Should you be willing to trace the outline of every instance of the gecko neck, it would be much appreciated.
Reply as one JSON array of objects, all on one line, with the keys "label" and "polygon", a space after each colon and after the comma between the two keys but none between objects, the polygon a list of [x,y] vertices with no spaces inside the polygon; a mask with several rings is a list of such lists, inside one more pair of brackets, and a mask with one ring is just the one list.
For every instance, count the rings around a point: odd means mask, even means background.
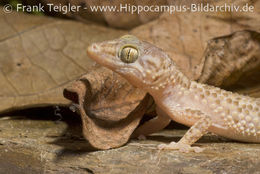
[{"label": "gecko neck", "polygon": [[191,80],[187,77],[180,71],[176,68],[174,67],[175,68],[171,68],[165,73],[160,77],[157,79],[156,83],[153,83],[150,87],[149,91],[148,92],[155,98],[160,98],[165,95],[165,91],[168,91],[168,89],[172,89],[178,86],[179,88],[183,88],[188,90],[190,88]]}]

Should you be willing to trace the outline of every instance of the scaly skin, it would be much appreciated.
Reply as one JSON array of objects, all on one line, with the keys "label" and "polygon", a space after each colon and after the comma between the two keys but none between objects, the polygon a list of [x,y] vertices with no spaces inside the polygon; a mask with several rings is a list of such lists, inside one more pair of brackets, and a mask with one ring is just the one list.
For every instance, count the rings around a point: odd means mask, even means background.
[{"label": "scaly skin", "polygon": [[[183,152],[193,151],[198,152],[202,151],[202,148],[196,147],[191,147],[199,138],[209,131],[216,134],[233,139],[242,141],[260,143],[260,99],[252,98],[223,90],[219,88],[202,84],[189,80],[178,68],[170,57],[160,49],[146,42],[142,42],[133,36],[127,35],[115,40],[90,45],[87,51],[89,56],[98,63],[120,74],[133,85],[146,91],[152,95],[158,108],[161,112],[157,118],[164,118],[168,117],[180,123],[191,127],[178,143],[173,142],[168,145],[164,144],[158,145],[159,149],[178,149]],[[169,123],[169,119],[155,119],[141,128],[139,132],[151,133],[154,130],[152,126],[160,125],[157,130],[161,129]],[[164,120],[164,124],[157,124],[161,121],[156,122],[156,120]],[[160,117],[160,115],[168,115],[165,117]]]}]

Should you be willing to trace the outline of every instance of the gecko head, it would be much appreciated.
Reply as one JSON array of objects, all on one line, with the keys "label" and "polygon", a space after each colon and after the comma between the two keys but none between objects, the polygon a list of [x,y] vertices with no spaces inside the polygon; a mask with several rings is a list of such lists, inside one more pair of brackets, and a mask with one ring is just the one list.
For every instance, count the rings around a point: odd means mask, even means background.
[{"label": "gecko head", "polygon": [[157,86],[165,84],[166,77],[173,62],[162,50],[146,42],[141,41],[134,36],[130,35],[126,35],[120,38],[111,41],[107,41],[99,43],[95,43],[89,46],[87,52],[90,58],[102,65],[120,74],[126,79],[133,85],[140,88],[148,90],[152,86]]}]

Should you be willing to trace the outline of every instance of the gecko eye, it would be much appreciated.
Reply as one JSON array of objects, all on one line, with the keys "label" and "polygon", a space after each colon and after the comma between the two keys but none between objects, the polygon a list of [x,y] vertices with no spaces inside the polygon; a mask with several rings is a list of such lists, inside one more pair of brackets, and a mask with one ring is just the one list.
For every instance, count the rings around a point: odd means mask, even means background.
[{"label": "gecko eye", "polygon": [[125,63],[132,63],[136,61],[139,55],[139,53],[137,49],[138,48],[136,48],[133,46],[126,45],[128,46],[124,46],[119,53],[119,56],[121,60]]}]

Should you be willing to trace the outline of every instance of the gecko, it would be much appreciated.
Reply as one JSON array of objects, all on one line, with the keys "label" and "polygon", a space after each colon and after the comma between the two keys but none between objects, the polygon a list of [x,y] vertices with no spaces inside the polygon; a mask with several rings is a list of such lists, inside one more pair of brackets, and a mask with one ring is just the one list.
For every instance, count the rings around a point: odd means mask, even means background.
[{"label": "gecko", "polygon": [[153,98],[156,104],[157,117],[149,121],[138,129],[139,132],[144,132],[148,134],[164,128],[172,120],[190,127],[189,129],[178,142],[172,142],[168,144],[161,144],[157,147],[161,149],[178,150],[182,152],[200,152],[204,150],[203,147],[191,146],[204,135],[209,132],[232,139],[244,142],[260,143],[260,99],[242,95],[191,80],[182,73],[174,61],[161,49],[147,42],[141,41],[137,37],[130,35],[125,35],[118,39],[91,44],[87,49],[88,56],[96,62],[107,68],[108,68],[124,77],[130,83],[134,86],[143,90],[150,94]]}]

